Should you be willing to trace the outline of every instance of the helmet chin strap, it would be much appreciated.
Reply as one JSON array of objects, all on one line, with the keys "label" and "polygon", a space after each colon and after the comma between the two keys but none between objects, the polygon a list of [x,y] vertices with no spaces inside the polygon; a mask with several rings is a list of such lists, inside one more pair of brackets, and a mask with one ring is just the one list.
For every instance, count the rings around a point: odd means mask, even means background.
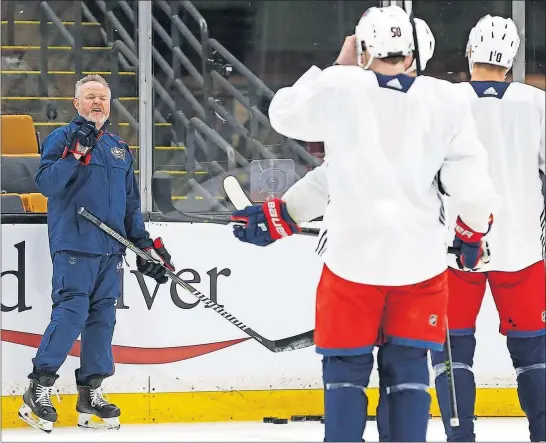
[{"label": "helmet chin strap", "polygon": [[368,51],[369,58],[366,64],[365,65],[362,61],[362,55],[365,53],[361,50],[360,50],[358,55],[358,59],[357,62],[358,66],[364,69],[364,70],[368,70],[374,59],[374,58]]},{"label": "helmet chin strap", "polygon": [[368,70],[372,63],[374,59],[374,57],[370,54],[368,62],[363,66],[362,65],[363,69]]},{"label": "helmet chin strap", "polygon": [[468,60],[469,70],[470,75],[472,75],[473,68],[473,64],[471,54],[471,49],[470,49],[467,55]]},{"label": "helmet chin strap", "polygon": [[367,63],[365,65],[362,61],[362,57],[365,51],[362,48],[362,42],[358,42],[357,45],[357,65],[362,68],[366,70],[369,69],[370,66],[373,61],[374,57],[368,51],[369,59]]},{"label": "helmet chin strap", "polygon": [[414,58],[411,64],[404,72],[404,74],[409,74],[416,70],[416,68],[414,68],[413,69],[414,63],[416,67],[416,64],[417,62]]}]

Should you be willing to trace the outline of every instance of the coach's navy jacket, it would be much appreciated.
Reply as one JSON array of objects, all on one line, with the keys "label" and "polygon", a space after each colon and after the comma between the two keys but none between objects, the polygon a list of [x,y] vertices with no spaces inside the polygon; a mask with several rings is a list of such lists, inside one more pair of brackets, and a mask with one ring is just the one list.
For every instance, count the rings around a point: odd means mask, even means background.
[{"label": "coach's navy jacket", "polygon": [[67,250],[97,254],[123,253],[125,247],[81,216],[77,214],[77,209],[83,206],[119,233],[128,238],[141,248],[150,247],[152,243],[146,230],[140,208],[140,197],[134,173],[132,155],[126,143],[117,136],[107,131],[108,120],[101,129],[97,144],[91,152],[90,160],[87,165],[77,159],[71,154],[66,155],[69,134],[80,124],[87,121],[78,115],[68,125],[55,129],[44,141],[41,158],[36,177],[36,181],[39,191],[48,198],[48,229],[51,257],[56,251]]}]

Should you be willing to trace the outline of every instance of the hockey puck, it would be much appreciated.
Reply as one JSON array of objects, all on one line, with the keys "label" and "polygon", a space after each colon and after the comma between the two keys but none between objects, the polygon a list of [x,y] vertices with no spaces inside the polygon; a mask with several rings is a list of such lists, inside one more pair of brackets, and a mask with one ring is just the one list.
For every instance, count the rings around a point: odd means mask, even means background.
[{"label": "hockey puck", "polygon": [[286,424],[288,423],[288,419],[282,418],[276,418],[271,422],[274,424]]},{"label": "hockey puck", "polygon": [[310,415],[309,417],[308,415],[308,420],[311,421],[315,421],[317,422],[323,420],[324,417],[321,415]]},{"label": "hockey puck", "polygon": [[296,416],[291,416],[291,421],[295,422],[320,421],[323,416],[319,415],[294,415]]},{"label": "hockey puck", "polygon": [[263,423],[273,423],[273,421],[279,419],[276,417],[263,417]]},{"label": "hockey puck", "polygon": [[307,421],[307,416],[293,415],[295,416],[291,416],[290,420],[293,422],[303,422]]}]

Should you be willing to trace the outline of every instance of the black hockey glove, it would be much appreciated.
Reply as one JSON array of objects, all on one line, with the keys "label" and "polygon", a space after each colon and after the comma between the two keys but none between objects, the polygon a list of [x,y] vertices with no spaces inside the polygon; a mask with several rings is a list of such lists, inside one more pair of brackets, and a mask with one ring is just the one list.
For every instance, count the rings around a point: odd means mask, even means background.
[{"label": "black hockey glove", "polygon": [[161,238],[156,238],[153,242],[153,246],[142,250],[155,259],[155,261],[149,260],[145,260],[137,256],[137,268],[140,273],[151,278],[155,279],[157,283],[162,284],[166,283],[169,279],[166,275],[166,269],[159,263],[162,263],[170,270],[174,272],[175,270],[174,266],[171,260],[171,256],[166,249]]},{"label": "black hockey glove", "polygon": [[89,122],[80,125],[68,135],[68,152],[81,155],[81,160],[83,161],[87,160],[87,156],[96,145],[99,132],[93,123]]}]

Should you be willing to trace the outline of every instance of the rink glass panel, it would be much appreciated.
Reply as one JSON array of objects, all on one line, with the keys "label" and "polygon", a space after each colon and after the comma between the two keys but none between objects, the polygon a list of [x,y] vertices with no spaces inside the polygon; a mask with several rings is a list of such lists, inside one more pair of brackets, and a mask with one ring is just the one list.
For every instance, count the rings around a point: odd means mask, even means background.
[{"label": "rink glass panel", "polygon": [[[87,2],[88,10],[82,10],[78,2],[48,1],[48,5],[52,14],[62,22],[62,28],[52,23],[51,16],[43,16],[39,1],[33,8],[28,8],[29,2],[1,2],[2,13],[1,84],[1,110],[3,115],[27,115],[31,117],[39,140],[42,144],[52,131],[70,122],[76,114],[73,101],[75,82],[88,73],[100,73],[110,84],[112,91],[111,116],[112,125],[109,130],[120,135],[131,147],[135,160],[135,168],[138,172],[138,130],[134,123],[138,121],[138,86],[135,65],[117,66],[116,57],[103,33],[108,31],[108,24],[103,20],[103,27],[93,23],[87,11],[98,18],[100,12],[94,3]],[[40,212],[39,205],[28,204],[26,195],[38,192],[34,180],[35,171],[39,157],[38,150],[30,152],[21,145],[21,151],[8,157],[6,147],[2,147],[2,194],[11,193],[22,195],[27,211]],[[12,205],[5,204],[3,199],[2,214],[19,212]],[[46,219],[24,214],[20,220],[41,222]],[[11,128],[3,127],[4,139]],[[18,134],[14,135],[15,143],[19,145]]]},{"label": "rink glass panel", "polygon": [[540,0],[527,0],[526,5],[526,39],[525,43],[526,65],[526,82],[542,89],[546,88],[546,19],[546,5],[544,1]]},{"label": "rink glass panel", "polygon": [[[171,176],[174,205],[185,212],[227,211],[234,209],[223,192],[222,181],[226,175],[236,175],[256,201],[271,197],[271,190],[279,197],[292,183],[321,162],[322,149],[299,142],[299,146],[274,132],[266,123],[270,99],[267,90],[272,94],[280,88],[292,84],[313,64],[325,69],[334,62],[346,35],[351,34],[363,12],[370,6],[379,6],[379,1],[250,1],[198,1],[192,2],[207,24],[208,37],[217,41],[222,47],[203,48],[200,30],[194,16],[182,6],[171,3],[171,15],[158,4],[153,7],[154,18],[172,39],[171,45],[155,27],[152,40],[166,63],[155,61],[154,73],[161,86],[154,85],[154,110],[166,119],[168,123],[154,126],[153,171],[166,171]],[[200,43],[198,51],[173,19],[173,15],[178,17]],[[244,76],[244,65],[266,88],[259,88]],[[211,79],[203,75],[202,57],[210,57],[213,61],[207,65]],[[177,116],[164,96],[166,91],[175,106]],[[180,121],[195,118],[188,128]],[[181,54],[191,62],[190,68],[181,58]],[[206,127],[216,132],[217,136],[212,136]],[[237,59],[243,66],[239,66],[230,57]],[[169,66],[174,76],[166,74]],[[230,65],[233,69],[231,73],[226,72]]]},{"label": "rink glass panel", "polygon": [[512,2],[508,0],[484,1],[480,0],[468,1],[421,0],[413,0],[413,9],[415,16],[426,21],[435,37],[436,44],[433,58],[428,62],[425,74],[455,82],[468,81],[468,62],[465,56],[466,46],[470,31],[480,18],[488,14],[506,17],[511,17],[512,7]]},{"label": "rink glass panel", "polygon": [[[153,98],[154,119],[151,157],[152,171],[167,171],[171,177],[175,205],[186,211],[221,211],[234,209],[225,197],[221,184],[224,175],[236,175],[256,202],[273,195],[281,196],[288,186],[321,161],[323,151],[320,144],[297,142],[312,158],[298,154],[293,142],[275,134],[259,116],[267,116],[270,99],[266,91],[254,86],[232,62],[233,72],[227,76],[228,61],[211,46],[209,54],[212,61],[206,67],[212,80],[207,90],[175,53],[186,58],[197,73],[203,74],[203,50],[195,49],[171,18],[175,14],[200,44],[203,40],[195,18],[182,8],[173,15],[154,2],[152,7],[154,48],[153,73],[161,91],[154,87]],[[112,51],[108,44],[120,42],[138,52],[137,1],[113,3],[111,11],[126,32],[119,32],[94,2],[87,2],[88,11],[78,11],[76,5],[67,8],[65,1],[46,2],[73,38],[78,51],[71,50],[66,34],[49,20],[42,26],[40,9],[13,8],[14,2],[2,2],[2,114],[30,114],[42,143],[52,130],[70,121],[75,112],[72,103],[74,84],[79,78],[75,71],[103,72],[112,89],[111,129],[128,143],[134,155],[137,178],[140,171],[138,122],[139,118],[137,62],[144,63]],[[272,92],[291,84],[313,64],[325,68],[333,62],[346,35],[352,32],[362,12],[369,6],[379,5],[379,1],[277,1],[193,1],[207,24],[208,37],[215,39]],[[436,52],[425,73],[454,81],[465,81],[468,77],[468,67],[464,53],[469,30],[486,13],[511,16],[512,1],[432,1],[414,0],[413,5],[415,15],[427,20],[436,38]],[[544,3],[538,0],[527,0],[526,5],[526,58],[527,82],[545,88]],[[24,193],[36,190],[25,186],[34,179],[23,175],[3,161],[2,191]],[[213,137],[194,126],[189,131],[181,115],[188,120],[197,117],[218,136]],[[91,25],[88,12],[99,19],[102,26]],[[36,24],[22,24],[13,20],[34,20]],[[226,144],[237,154],[234,163]],[[261,192],[267,186],[276,193]],[[172,9],[179,2],[167,2]],[[81,28],[75,17],[82,16]],[[283,177],[274,175],[279,168]],[[273,162],[263,162],[271,156]]]}]

